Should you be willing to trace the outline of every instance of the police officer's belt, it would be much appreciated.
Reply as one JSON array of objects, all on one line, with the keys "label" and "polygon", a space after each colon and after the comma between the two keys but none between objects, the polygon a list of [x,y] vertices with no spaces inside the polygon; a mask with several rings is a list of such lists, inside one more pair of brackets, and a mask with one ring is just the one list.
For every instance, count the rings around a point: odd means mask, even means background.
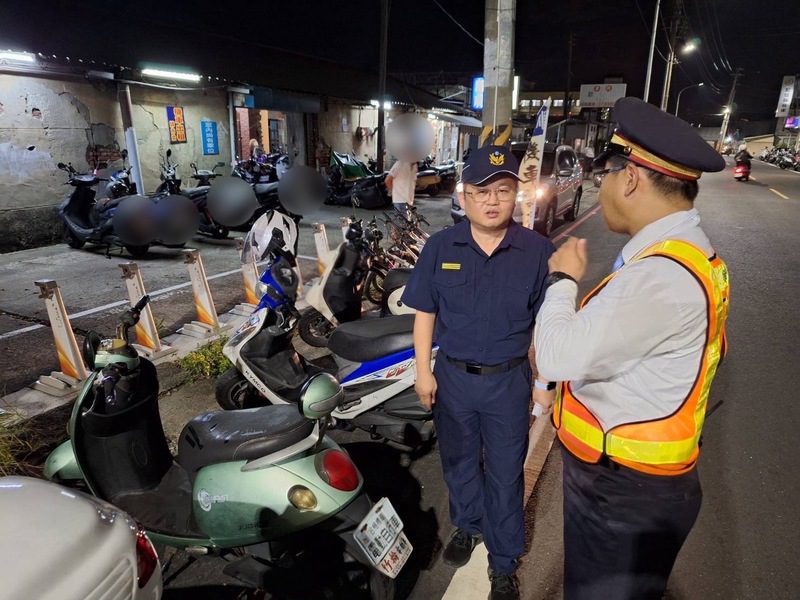
[{"label": "police officer's belt", "polygon": [[467,362],[454,359],[450,357],[446,357],[447,361],[458,368],[471,374],[482,375],[494,374],[508,371],[520,365],[523,361],[527,360],[527,356],[512,359],[503,363],[492,365],[483,365],[471,362]]}]

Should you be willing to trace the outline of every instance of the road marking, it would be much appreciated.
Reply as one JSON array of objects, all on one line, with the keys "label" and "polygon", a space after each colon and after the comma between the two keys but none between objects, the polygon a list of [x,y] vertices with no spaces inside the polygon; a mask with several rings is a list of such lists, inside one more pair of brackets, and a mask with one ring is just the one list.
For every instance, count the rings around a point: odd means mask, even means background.
[{"label": "road marking", "polygon": [[[129,305],[129,300],[122,300],[68,315],[70,320],[90,315],[121,306]],[[0,340],[11,338],[33,331],[44,328],[44,325],[37,324],[8,332],[0,335]],[[149,297],[153,298],[179,290],[184,288],[191,287],[191,281],[160,289],[149,293]],[[208,281],[229,276],[237,273],[241,273],[241,269],[236,269],[211,275],[207,277]],[[298,255],[297,258],[316,262],[316,258],[302,255]],[[266,261],[258,263],[260,265],[266,264]]]},{"label": "road marking", "polygon": [[586,221],[600,210],[600,205],[598,204],[590,210],[581,217],[565,230],[552,239],[553,244],[554,243],[567,236],[574,230]]},{"label": "road marking", "polygon": [[749,177],[750,180],[757,181],[757,178],[751,175]]},{"label": "road marking", "polygon": [[777,190],[773,188],[769,188],[770,192],[771,191],[780,197],[786,200],[789,200],[789,197],[783,194]]}]

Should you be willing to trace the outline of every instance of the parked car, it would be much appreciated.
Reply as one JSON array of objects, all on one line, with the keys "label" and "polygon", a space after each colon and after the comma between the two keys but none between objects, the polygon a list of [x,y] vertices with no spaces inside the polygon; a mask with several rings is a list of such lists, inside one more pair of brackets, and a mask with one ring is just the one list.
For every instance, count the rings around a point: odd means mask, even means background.
[{"label": "parked car", "polygon": [[[553,229],[557,218],[562,217],[567,221],[573,221],[578,215],[582,193],[583,171],[576,153],[570,146],[547,143],[544,149],[540,179],[534,203],[534,228],[544,235],[549,236]],[[457,198],[463,189],[459,182],[451,198],[451,216],[455,224],[464,219],[465,215]],[[528,142],[513,142],[510,149],[517,159],[521,161],[528,146]],[[522,222],[522,198],[518,197],[513,216],[515,221]]]},{"label": "parked car", "polygon": [[159,600],[162,590],[162,576],[158,556],[143,529],[128,515],[116,507],[75,490],[34,478],[13,476],[0,479],[0,597],[45,600],[80,600],[110,598],[130,600]]}]

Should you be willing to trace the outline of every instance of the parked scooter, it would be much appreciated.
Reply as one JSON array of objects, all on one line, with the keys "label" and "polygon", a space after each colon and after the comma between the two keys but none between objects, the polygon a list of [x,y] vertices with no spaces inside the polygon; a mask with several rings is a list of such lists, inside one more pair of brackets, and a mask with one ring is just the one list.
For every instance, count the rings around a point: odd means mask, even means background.
[{"label": "parked scooter", "polygon": [[359,160],[353,155],[338,153],[331,150],[328,181],[328,195],[325,203],[330,205],[355,206],[366,209],[373,209],[385,207],[392,203],[385,184],[386,173],[376,174],[363,162]]},{"label": "parked scooter", "polygon": [[[129,188],[122,182],[98,177],[95,173],[78,173],[72,165],[59,162],[57,166],[68,174],[68,184],[74,188],[64,199],[59,208],[59,215],[65,226],[65,234],[67,243],[71,248],[80,249],[87,243],[102,245],[124,247],[135,259],[146,255],[157,234],[156,225],[147,200],[141,196],[129,195]],[[125,212],[135,213],[135,216],[117,217],[116,222],[119,227],[115,228],[115,217],[118,210],[123,204],[127,204]],[[97,197],[97,191],[93,188],[102,182],[107,183],[104,190],[105,197]],[[126,229],[125,233],[121,238],[119,228]]]},{"label": "parked scooter", "polygon": [[415,191],[418,193],[426,193],[431,196],[435,196],[439,194],[452,194],[455,188],[457,176],[456,165],[453,159],[438,165],[433,164],[433,157],[429,155],[422,161],[418,163],[418,168]]},{"label": "parked scooter", "polygon": [[[207,197],[211,181],[221,174],[207,170],[199,171],[194,163],[189,163],[193,170],[192,178],[198,180],[198,187],[181,188],[182,181],[177,175],[178,164],[171,163],[171,149],[167,149],[161,165],[161,183],[156,190],[156,197],[166,194],[182,195],[188,197],[194,205],[200,217],[197,231],[205,235],[219,239],[227,238],[229,234],[229,229],[215,221],[209,212],[207,206]],[[214,168],[223,167],[226,163],[218,162]]]},{"label": "parked scooter", "polygon": [[[159,384],[154,364],[138,356],[127,340],[129,328],[135,327],[148,296],[123,314],[114,339],[101,340],[99,335],[90,331],[83,344],[83,357],[93,369],[76,400],[69,425],[70,438],[46,459],[45,476],[60,483],[84,484],[91,493],[120,507],[142,524],[154,542],[189,550],[193,555],[214,553],[231,558],[225,573],[262,588],[267,574],[297,560],[331,538],[351,557],[368,567],[371,598],[392,599],[395,582],[375,569],[352,535],[370,511],[370,502],[362,490],[363,478],[346,453],[325,434],[329,415],[343,400],[342,386],[327,373],[309,373],[295,379],[295,403],[233,412],[216,411],[200,414],[187,423],[178,439],[178,456],[173,460],[163,431],[158,405]],[[282,326],[278,313],[273,313],[276,327]]]},{"label": "parked scooter", "polygon": [[[344,387],[344,399],[332,413],[336,423],[346,427],[357,427],[370,432],[375,439],[385,438],[409,448],[417,448],[435,439],[432,415],[420,405],[414,386],[413,315],[403,315],[342,324],[331,336],[329,346],[336,363],[335,374]],[[276,230],[265,230],[262,238],[256,233],[247,235],[242,261],[248,262],[268,258],[269,262],[260,279],[262,297],[259,307],[250,318],[230,339],[222,351],[235,365],[218,378],[215,391],[218,403],[224,408],[233,409],[269,403],[279,405],[297,403],[301,383],[312,374],[322,372],[322,368],[307,362],[295,349],[292,343],[299,317],[295,304],[298,281],[293,269],[294,257],[285,249],[292,243]]]},{"label": "parked scooter", "polygon": [[[364,239],[361,221],[352,221],[346,233],[346,241],[337,248],[327,261],[325,270],[318,280],[306,293],[306,299],[311,308],[303,313],[299,320],[298,327],[301,338],[310,345],[325,348],[332,333],[340,324],[362,319],[362,300],[369,275],[373,272],[382,277],[381,285],[384,295],[391,293],[392,289],[387,290],[385,280],[387,273],[377,265],[370,266],[370,243]],[[393,314],[409,314],[415,311],[403,305],[387,305]],[[405,275],[394,278],[393,283],[396,289],[404,288],[409,276],[410,270]]]}]

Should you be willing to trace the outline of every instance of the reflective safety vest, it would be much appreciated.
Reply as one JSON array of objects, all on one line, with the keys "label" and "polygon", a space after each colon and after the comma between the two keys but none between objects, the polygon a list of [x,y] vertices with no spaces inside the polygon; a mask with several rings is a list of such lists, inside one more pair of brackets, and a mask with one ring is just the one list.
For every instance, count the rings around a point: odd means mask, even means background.
[{"label": "reflective safety vest", "polygon": [[[632,262],[655,256],[663,257],[674,261],[690,272],[699,283],[705,295],[707,304],[707,321],[706,340],[696,378],[687,396],[676,411],[662,418],[621,424],[605,432],[598,420],[581,402],[573,392],[569,382],[563,382],[560,387],[553,413],[553,422],[561,442],[573,455],[584,462],[597,463],[607,457],[613,461],[639,471],[659,475],[675,475],[687,472],[693,468],[699,454],[699,444],[710,386],[720,360],[726,351],[725,326],[729,301],[729,284],[727,266],[716,254],[709,259],[702,250],[685,241],[668,240],[654,244],[635,256]],[[613,273],[600,283],[581,303],[581,309],[617,274]]]}]

